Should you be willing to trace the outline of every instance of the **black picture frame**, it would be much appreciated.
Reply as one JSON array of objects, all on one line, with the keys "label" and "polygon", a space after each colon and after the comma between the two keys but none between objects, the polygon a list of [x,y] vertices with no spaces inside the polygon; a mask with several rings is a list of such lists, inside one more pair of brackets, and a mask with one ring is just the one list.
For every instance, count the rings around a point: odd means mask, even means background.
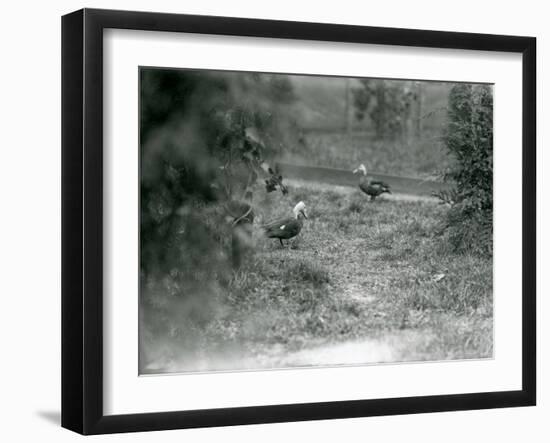
[{"label": "black picture frame", "polygon": [[[158,13],[83,9],[64,16],[62,20],[62,426],[83,434],[95,434],[294,421],[510,407],[536,405],[536,38],[525,37],[386,28]],[[463,394],[262,406],[105,416],[103,412],[103,345],[102,341],[103,313],[103,192],[103,111],[103,30],[109,28],[324,41],[509,52],[522,54],[523,75],[522,120],[523,187],[522,328],[522,389],[515,391],[467,393]]]}]

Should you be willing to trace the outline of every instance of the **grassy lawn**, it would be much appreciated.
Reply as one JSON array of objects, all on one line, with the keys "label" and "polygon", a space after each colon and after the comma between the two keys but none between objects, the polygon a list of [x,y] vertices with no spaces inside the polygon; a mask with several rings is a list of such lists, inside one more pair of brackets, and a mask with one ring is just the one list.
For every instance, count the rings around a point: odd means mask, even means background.
[{"label": "grassy lawn", "polygon": [[366,133],[356,132],[350,138],[345,133],[332,131],[310,131],[305,133],[305,144],[289,147],[282,157],[282,162],[348,169],[353,169],[361,163],[365,163],[369,169],[376,172],[397,175],[425,178],[433,177],[449,165],[448,155],[442,144],[440,132],[426,130],[420,139],[411,138],[407,139],[378,139]]},{"label": "grassy lawn", "polygon": [[[233,276],[214,316],[195,327],[193,351],[171,357],[162,369],[170,371],[183,370],[269,367],[332,363],[334,359],[304,352],[338,344],[366,340],[389,351],[365,356],[364,362],[458,359],[491,357],[493,348],[492,319],[492,260],[475,256],[450,252],[443,237],[436,234],[438,222],[446,208],[432,202],[382,199],[370,204],[361,192],[302,187],[289,189],[292,200],[279,194],[263,194],[263,199],[257,202],[259,223],[287,214],[297,200],[306,202],[309,216],[300,235],[283,248],[276,240],[264,238],[259,228],[254,231],[255,252]],[[302,355],[294,360],[288,355]]]}]

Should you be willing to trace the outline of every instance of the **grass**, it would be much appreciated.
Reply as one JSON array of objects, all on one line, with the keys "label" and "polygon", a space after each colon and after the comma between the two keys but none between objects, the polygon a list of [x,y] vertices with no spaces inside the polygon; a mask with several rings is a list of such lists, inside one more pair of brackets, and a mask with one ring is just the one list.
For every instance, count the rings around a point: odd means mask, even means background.
[{"label": "grass", "polygon": [[441,139],[440,132],[426,130],[420,139],[413,138],[378,139],[364,132],[356,132],[350,138],[343,132],[308,131],[305,135],[305,144],[290,147],[283,153],[282,161],[291,163],[349,169],[353,168],[362,163],[366,163],[372,171],[383,173],[423,178],[432,177],[436,175],[449,164],[449,159]]},{"label": "grass", "polygon": [[[239,367],[236,356],[253,356],[253,360],[239,360],[246,368],[276,366],[282,356],[314,347],[365,339],[380,340],[395,350],[394,359],[401,361],[491,357],[493,348],[492,321],[492,260],[468,253],[454,254],[438,232],[438,225],[447,208],[430,202],[380,199],[372,203],[358,191],[343,192],[303,187],[290,189],[290,198],[277,194],[264,194],[256,203],[258,224],[291,213],[292,206],[299,200],[306,202],[309,216],[300,235],[282,249],[277,240],[264,238],[259,228],[254,231],[255,247],[240,270],[233,273],[226,291],[218,301],[223,305],[209,321],[195,328],[195,339],[199,336],[202,349],[197,355],[224,355],[218,363],[207,365],[222,368]],[[174,368],[188,368],[189,356],[186,362],[179,361]]]}]

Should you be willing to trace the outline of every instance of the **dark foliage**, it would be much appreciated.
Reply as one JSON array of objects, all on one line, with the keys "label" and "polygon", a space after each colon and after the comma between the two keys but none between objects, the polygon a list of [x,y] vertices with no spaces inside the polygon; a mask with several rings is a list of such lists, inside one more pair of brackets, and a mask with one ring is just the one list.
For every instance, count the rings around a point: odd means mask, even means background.
[{"label": "dark foliage", "polygon": [[[266,180],[268,191],[279,189],[286,193],[281,176],[267,165],[283,141],[280,135],[288,133],[282,129],[281,108],[292,101],[292,88],[287,78],[245,73],[208,73],[196,71],[141,69],[140,122],[141,176],[141,267],[144,272],[157,271],[166,272],[178,262],[177,258],[181,255],[181,237],[176,242],[173,236],[183,235],[181,224],[189,212],[198,217],[197,223],[207,226],[205,218],[198,215],[210,205],[232,201],[248,200],[259,178]],[[223,225],[223,216],[228,214],[208,214],[218,227]]]},{"label": "dark foliage", "polygon": [[141,367],[155,360],[155,350],[172,343],[177,347],[200,339],[192,331],[215,318],[235,266],[239,266],[250,249],[250,228],[254,215],[251,205],[253,192],[266,192],[265,179],[269,182],[269,190],[287,191],[282,182],[283,178],[268,166],[290,133],[285,130],[289,105],[293,100],[292,86],[286,77],[258,74],[155,69],[142,68],[140,72],[140,269]]},{"label": "dark foliage", "polygon": [[444,179],[454,185],[451,191],[438,195],[442,200],[451,206],[447,221],[447,228],[452,245],[457,250],[471,250],[485,254],[492,254],[493,196],[493,99],[491,86],[483,85],[459,84],[452,88],[449,99],[448,126],[445,137],[445,143],[454,160],[453,164],[445,173]]}]

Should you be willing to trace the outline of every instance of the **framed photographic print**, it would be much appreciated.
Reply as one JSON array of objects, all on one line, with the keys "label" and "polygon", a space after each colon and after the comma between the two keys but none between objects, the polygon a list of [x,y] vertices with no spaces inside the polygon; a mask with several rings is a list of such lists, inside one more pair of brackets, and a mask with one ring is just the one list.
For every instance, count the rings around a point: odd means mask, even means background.
[{"label": "framed photographic print", "polygon": [[534,38],[234,18],[84,9],[62,17],[62,255],[62,426],[84,434],[93,434],[535,405],[536,394],[536,289],[535,80],[536,42]]}]

